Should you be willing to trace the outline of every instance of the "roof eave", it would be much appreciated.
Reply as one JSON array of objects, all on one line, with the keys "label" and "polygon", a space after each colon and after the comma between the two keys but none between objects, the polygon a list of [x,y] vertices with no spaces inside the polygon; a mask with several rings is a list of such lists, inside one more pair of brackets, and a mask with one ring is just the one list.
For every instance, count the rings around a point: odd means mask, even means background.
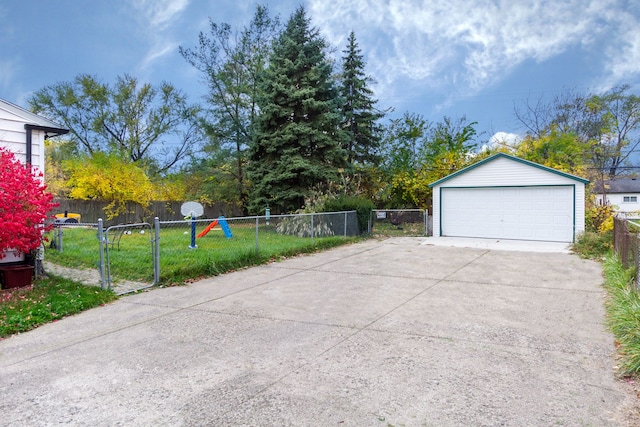
[{"label": "roof eave", "polygon": [[432,188],[442,183],[487,163],[501,157],[509,159],[559,175],[587,184],[591,181],[584,178],[563,172],[546,166],[504,153],[497,153],[493,155],[442,178],[430,184],[429,187]]}]

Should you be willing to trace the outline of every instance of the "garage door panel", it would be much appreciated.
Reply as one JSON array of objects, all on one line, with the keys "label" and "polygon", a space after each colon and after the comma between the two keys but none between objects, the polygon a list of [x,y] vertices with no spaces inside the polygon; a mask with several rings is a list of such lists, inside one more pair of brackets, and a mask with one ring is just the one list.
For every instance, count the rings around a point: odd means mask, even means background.
[{"label": "garage door panel", "polygon": [[553,241],[569,242],[573,241],[573,186],[560,186],[559,187],[475,188],[443,188],[441,194],[441,220],[442,236],[496,238]]}]

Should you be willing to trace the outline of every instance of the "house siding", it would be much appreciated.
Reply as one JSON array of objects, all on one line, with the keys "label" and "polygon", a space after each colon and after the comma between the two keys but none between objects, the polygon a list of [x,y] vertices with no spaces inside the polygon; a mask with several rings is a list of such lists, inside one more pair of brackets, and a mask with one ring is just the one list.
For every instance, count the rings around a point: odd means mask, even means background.
[{"label": "house siding", "polygon": [[[640,211],[640,193],[618,193],[614,194],[607,194],[606,197],[609,204],[615,207],[617,212],[630,213],[635,213]],[[638,202],[624,202],[624,197],[636,197]],[[596,196],[597,203],[602,204],[603,200],[603,195],[600,194]]]},{"label": "house siding", "polygon": [[[0,108],[0,146],[5,147],[15,154],[17,159],[23,163],[26,163],[26,145],[27,131],[24,124],[32,123],[27,119]],[[44,160],[45,156],[44,143],[44,132],[39,130],[32,130],[32,156],[31,163],[35,170],[44,173]]]},{"label": "house siding", "polygon": [[575,224],[575,236],[584,231],[585,224],[585,186],[583,182],[565,175],[559,174],[505,157],[499,157],[475,168],[472,168],[433,187],[433,236],[440,236],[441,228],[441,188],[452,188],[515,187],[558,186],[574,186]]}]

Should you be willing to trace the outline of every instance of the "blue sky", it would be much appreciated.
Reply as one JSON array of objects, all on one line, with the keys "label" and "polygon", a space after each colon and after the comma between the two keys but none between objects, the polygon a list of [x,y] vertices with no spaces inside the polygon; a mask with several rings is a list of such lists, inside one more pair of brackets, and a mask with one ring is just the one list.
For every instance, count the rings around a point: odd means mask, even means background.
[{"label": "blue sky", "polygon": [[[484,133],[480,144],[497,132],[522,133],[513,113],[514,104],[554,95],[570,88],[585,92],[606,90],[620,84],[630,84],[636,94],[640,93],[640,2],[633,0],[291,0],[266,1],[273,16],[279,14],[284,22],[299,4],[304,4],[314,24],[334,48],[334,57],[341,57],[349,32],[353,30],[367,62],[367,71],[377,82],[373,87],[381,108],[394,108],[393,118],[407,111],[422,114],[429,120],[438,121],[445,115],[454,118],[463,116],[478,122],[477,130]],[[178,53],[178,46],[195,47],[199,31],[207,31],[209,16],[216,22],[226,22],[239,29],[249,21],[255,10],[256,1],[238,0],[5,0],[0,6],[0,98],[27,108],[27,96],[44,86],[70,80],[80,73],[91,74],[106,82],[113,82],[116,76],[128,73],[154,85],[166,80],[187,93],[192,102],[199,102],[206,89],[197,73]]]}]

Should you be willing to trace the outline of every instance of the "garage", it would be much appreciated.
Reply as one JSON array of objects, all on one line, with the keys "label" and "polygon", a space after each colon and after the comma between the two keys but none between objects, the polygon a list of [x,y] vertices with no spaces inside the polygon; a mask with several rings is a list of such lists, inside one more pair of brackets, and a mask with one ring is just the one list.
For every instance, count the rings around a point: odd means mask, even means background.
[{"label": "garage", "polygon": [[431,184],[433,191],[433,236],[485,238],[565,242],[573,242],[578,234],[584,230],[584,215],[585,179],[502,153],[499,153]]}]

